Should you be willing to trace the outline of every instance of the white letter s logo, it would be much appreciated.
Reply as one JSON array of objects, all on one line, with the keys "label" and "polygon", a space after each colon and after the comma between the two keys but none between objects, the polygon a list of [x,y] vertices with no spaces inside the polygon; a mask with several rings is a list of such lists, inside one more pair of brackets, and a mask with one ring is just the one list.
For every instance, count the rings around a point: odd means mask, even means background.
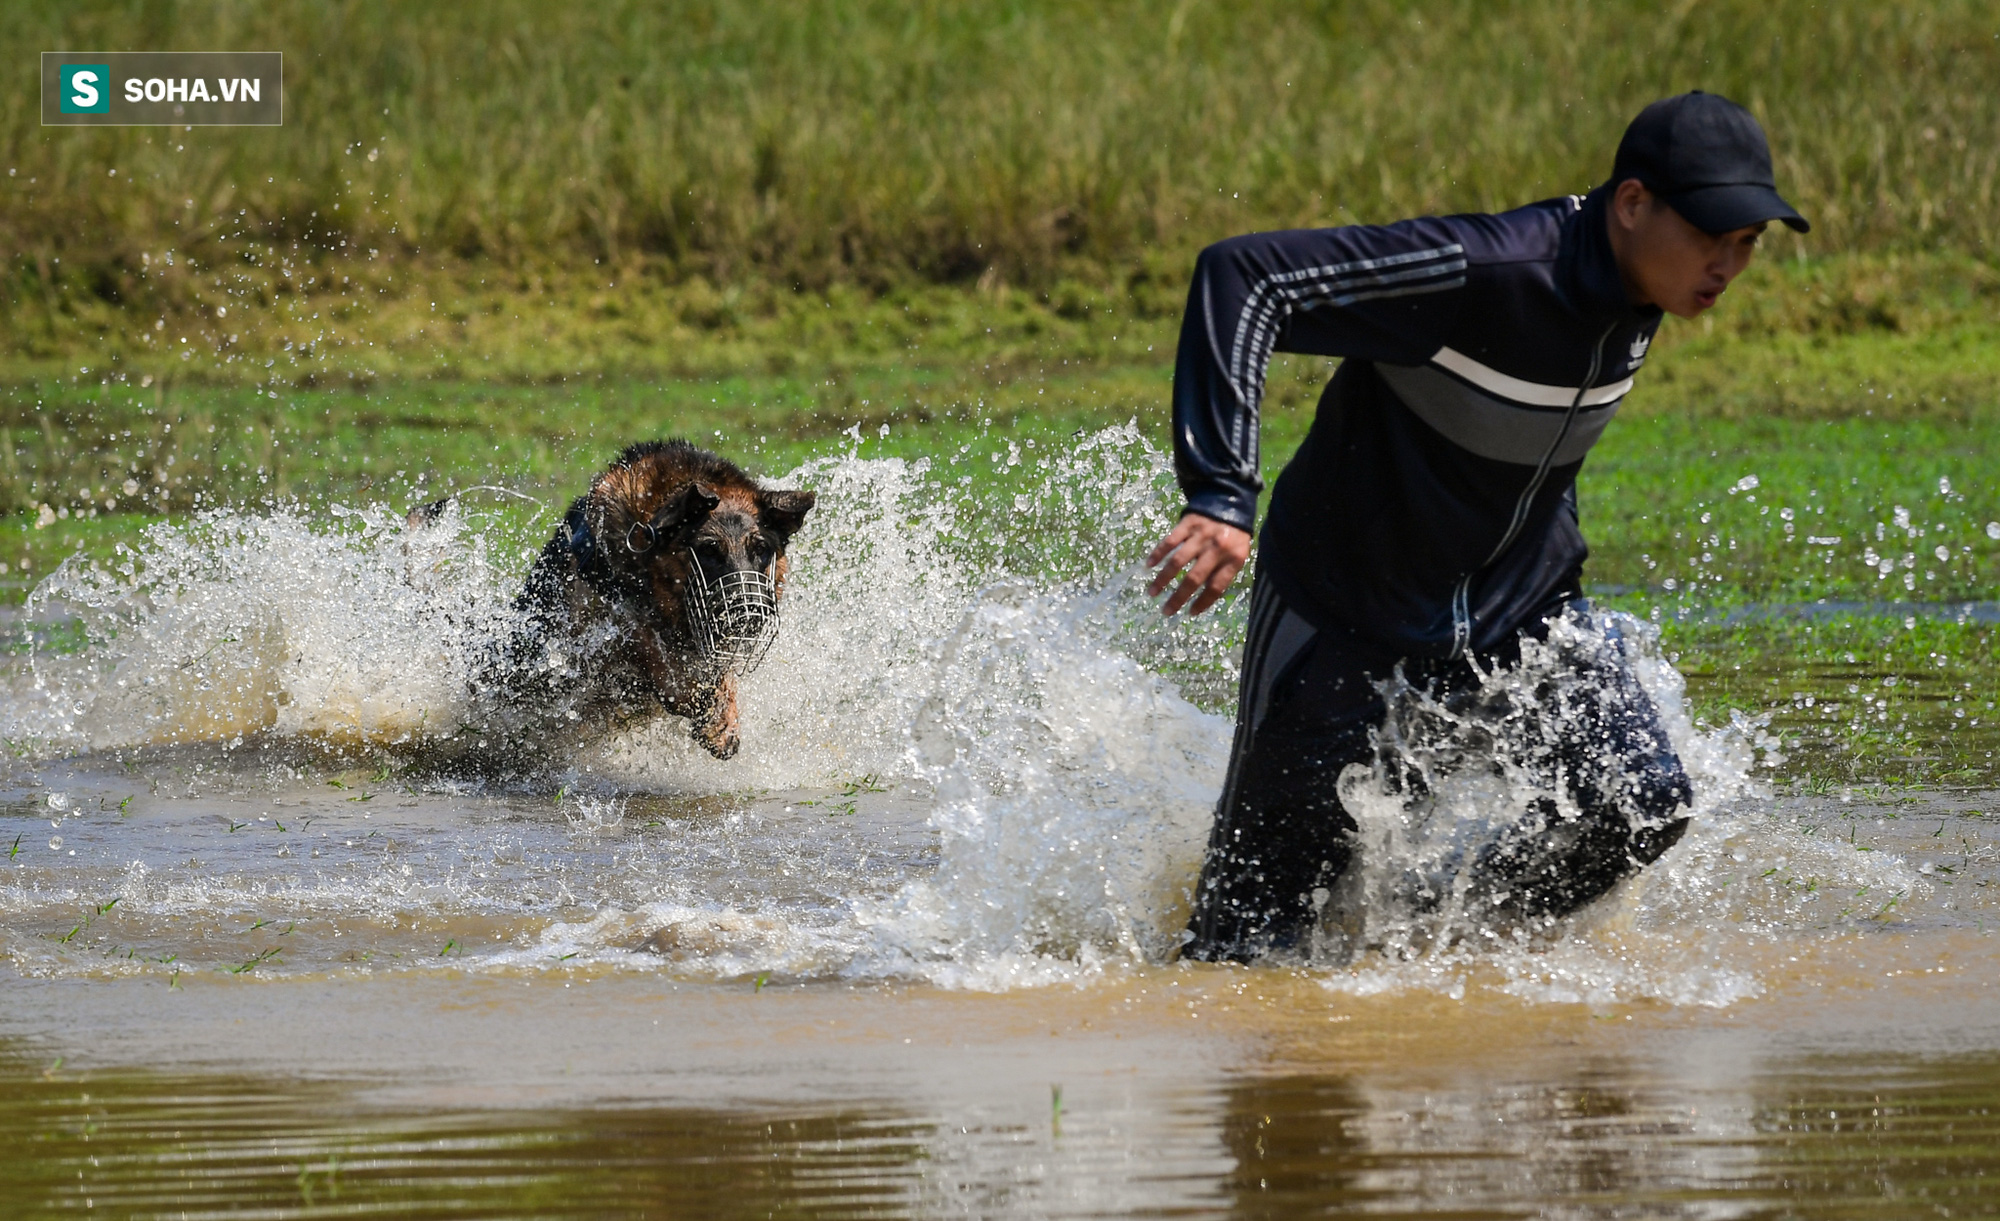
[{"label": "white letter s logo", "polygon": [[71,79],[72,95],[72,104],[80,108],[94,108],[98,103],[100,95],[97,86],[97,73],[87,70],[75,73]]}]

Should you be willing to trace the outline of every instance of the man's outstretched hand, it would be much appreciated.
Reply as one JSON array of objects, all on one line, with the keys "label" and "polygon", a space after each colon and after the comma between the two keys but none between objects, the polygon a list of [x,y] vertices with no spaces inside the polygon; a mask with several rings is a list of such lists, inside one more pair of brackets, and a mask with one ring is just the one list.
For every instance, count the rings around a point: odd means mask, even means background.
[{"label": "man's outstretched hand", "polygon": [[1219,601],[1247,562],[1252,541],[1249,532],[1194,513],[1187,513],[1150,553],[1147,565],[1161,568],[1149,585],[1149,595],[1157,597],[1180,575],[1183,580],[1161,607],[1164,615],[1171,616],[1187,605],[1191,616],[1199,615]]}]

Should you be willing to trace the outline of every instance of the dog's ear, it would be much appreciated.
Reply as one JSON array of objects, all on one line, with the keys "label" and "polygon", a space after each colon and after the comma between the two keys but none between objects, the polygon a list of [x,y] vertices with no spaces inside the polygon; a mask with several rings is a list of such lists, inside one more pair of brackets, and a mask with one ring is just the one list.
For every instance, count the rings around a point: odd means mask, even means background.
[{"label": "dog's ear", "polygon": [[719,503],[719,497],[701,482],[691,482],[668,499],[655,514],[651,523],[653,529],[662,536],[684,525],[699,524]]},{"label": "dog's ear", "polygon": [[673,531],[691,522],[698,523],[718,504],[718,498],[701,483],[689,483],[674,493],[648,518],[643,509],[644,488],[624,472],[616,470],[601,478],[593,493],[592,529],[605,544],[607,556],[615,562],[651,554]]},{"label": "dog's ear", "polygon": [[816,504],[816,496],[812,491],[792,490],[759,490],[757,497],[759,523],[786,541],[800,529],[807,514]]},{"label": "dog's ear", "polygon": [[645,525],[638,497],[638,489],[625,471],[615,468],[596,480],[587,501],[586,518],[591,532],[597,539],[605,560],[615,565],[626,562],[630,557],[651,547],[650,531]]}]

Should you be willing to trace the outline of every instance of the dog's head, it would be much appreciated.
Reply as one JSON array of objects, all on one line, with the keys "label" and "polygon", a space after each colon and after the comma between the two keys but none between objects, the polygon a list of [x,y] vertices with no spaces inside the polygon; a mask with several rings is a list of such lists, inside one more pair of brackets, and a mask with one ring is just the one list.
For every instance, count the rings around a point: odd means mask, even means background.
[{"label": "dog's head", "polygon": [[757,659],[746,655],[760,632],[767,646],[786,572],[785,549],[815,504],[813,492],[762,488],[732,463],[682,441],[634,446],[595,481],[588,499],[589,524],[602,557],[620,587],[644,605],[665,639],[738,669]]}]

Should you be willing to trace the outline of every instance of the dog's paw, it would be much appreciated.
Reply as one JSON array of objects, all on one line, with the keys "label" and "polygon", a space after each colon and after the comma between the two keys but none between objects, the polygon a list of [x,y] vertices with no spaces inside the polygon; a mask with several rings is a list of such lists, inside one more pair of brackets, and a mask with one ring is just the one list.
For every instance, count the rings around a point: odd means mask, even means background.
[{"label": "dog's paw", "polygon": [[726,760],[734,756],[740,748],[740,734],[734,724],[722,723],[707,723],[694,726],[691,736],[694,740],[718,759]]},{"label": "dog's paw", "polygon": [[729,759],[739,750],[740,740],[736,680],[734,674],[725,674],[707,701],[706,713],[693,719],[692,737],[718,759]]}]

